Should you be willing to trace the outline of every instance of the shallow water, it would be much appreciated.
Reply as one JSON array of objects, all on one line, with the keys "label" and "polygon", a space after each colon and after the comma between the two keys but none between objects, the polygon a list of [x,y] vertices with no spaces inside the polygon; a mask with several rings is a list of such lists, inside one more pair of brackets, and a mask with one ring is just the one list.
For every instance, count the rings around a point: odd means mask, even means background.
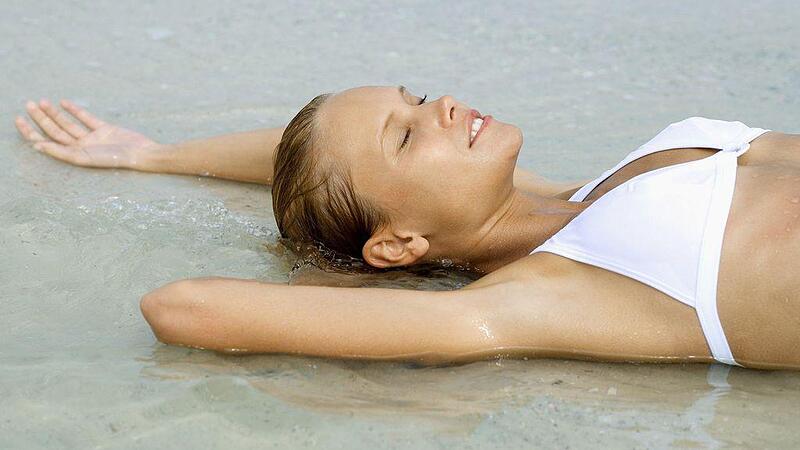
[{"label": "shallow water", "polygon": [[[50,159],[19,143],[11,120],[28,98],[70,96],[103,117],[168,141],[282,124],[314,94],[361,84],[400,84],[433,96],[449,93],[489,114],[523,127],[526,142],[519,164],[556,179],[582,179],[598,174],[669,123],[694,115],[742,121],[748,125],[800,133],[800,10],[793,1],[733,2],[623,2],[563,1],[550,5],[522,2],[396,3],[341,1],[327,7],[308,2],[266,6],[248,2],[117,2],[100,6],[67,2],[6,0],[0,22],[0,115],[6,125],[0,128],[0,187],[0,238],[5,254],[0,270],[3,292],[0,307],[0,448],[115,448],[179,446],[190,448],[363,448],[682,447],[797,447],[800,442],[800,375],[701,365],[637,365],[555,361],[489,361],[454,367],[420,368],[397,364],[348,362],[281,356],[235,357],[156,344],[137,307],[142,294],[173,279],[215,275],[286,282],[295,260],[273,253],[276,235],[268,188],[209,179],[74,168]],[[432,289],[451,288],[466,281],[461,277],[423,279],[405,276],[384,283]]]}]

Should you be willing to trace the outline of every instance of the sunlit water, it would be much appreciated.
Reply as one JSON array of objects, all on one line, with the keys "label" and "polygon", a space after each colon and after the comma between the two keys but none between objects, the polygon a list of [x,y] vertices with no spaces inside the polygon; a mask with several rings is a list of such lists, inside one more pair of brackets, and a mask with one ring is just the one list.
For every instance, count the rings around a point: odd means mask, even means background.
[{"label": "sunlit water", "polygon": [[[523,127],[526,142],[519,164],[551,177],[565,180],[595,176],[669,123],[694,115],[741,121],[753,126],[800,133],[800,10],[794,1],[734,2],[622,2],[564,1],[551,5],[528,2],[410,2],[406,4],[342,1],[327,6],[293,1],[291,6],[233,2],[118,2],[97,5],[6,0],[0,20],[0,105],[4,126],[0,128],[0,235],[4,256],[0,269],[0,448],[164,448],[380,448],[683,447],[796,447],[800,442],[800,376],[787,372],[764,372],[703,365],[618,365],[557,361],[489,361],[454,367],[421,368],[397,364],[348,362],[281,356],[227,356],[157,344],[138,310],[142,294],[174,279],[216,275],[286,282],[297,260],[279,251],[268,188],[209,179],[74,168],[44,157],[18,141],[11,121],[27,98],[70,96],[104,117],[166,141],[283,124],[314,94],[361,84],[407,84],[415,93],[451,94],[488,114]],[[378,284],[433,289],[454,288],[468,281],[465,276],[436,273],[427,278],[399,274]]]}]

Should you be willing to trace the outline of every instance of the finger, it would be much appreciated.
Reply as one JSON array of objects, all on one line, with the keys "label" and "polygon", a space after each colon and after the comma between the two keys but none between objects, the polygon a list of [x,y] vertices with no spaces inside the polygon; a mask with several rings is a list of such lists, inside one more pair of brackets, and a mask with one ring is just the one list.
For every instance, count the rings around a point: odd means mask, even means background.
[{"label": "finger", "polygon": [[45,141],[46,139],[37,131],[21,116],[17,116],[15,120],[15,124],[17,129],[24,139],[30,142],[34,142]]},{"label": "finger", "polygon": [[42,110],[58,125],[65,131],[76,139],[79,139],[88,134],[87,130],[77,124],[66,115],[52,105],[49,101],[42,100],[39,105]]},{"label": "finger", "polygon": [[29,101],[26,105],[27,112],[38,126],[52,139],[57,142],[68,145],[74,142],[75,140],[72,136],[67,133],[43,112],[41,108],[36,103]]},{"label": "finger", "polygon": [[91,130],[94,130],[102,126],[106,125],[106,123],[68,100],[61,100],[61,106],[83,123],[86,126]]},{"label": "finger", "polygon": [[34,144],[34,148],[55,158],[76,165],[84,165],[88,164],[85,153],[76,149],[68,147],[52,141],[42,141]]}]

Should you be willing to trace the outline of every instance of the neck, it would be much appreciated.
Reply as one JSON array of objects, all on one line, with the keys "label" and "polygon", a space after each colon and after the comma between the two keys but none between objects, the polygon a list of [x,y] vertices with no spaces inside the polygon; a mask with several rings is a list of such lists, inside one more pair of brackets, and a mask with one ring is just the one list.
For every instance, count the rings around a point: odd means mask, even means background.
[{"label": "neck", "polygon": [[456,256],[449,258],[476,268],[486,273],[491,272],[524,257],[561,229],[587,207],[586,203],[569,201],[522,192],[514,188],[502,206],[479,230],[467,230],[444,248],[450,248],[450,254]]}]

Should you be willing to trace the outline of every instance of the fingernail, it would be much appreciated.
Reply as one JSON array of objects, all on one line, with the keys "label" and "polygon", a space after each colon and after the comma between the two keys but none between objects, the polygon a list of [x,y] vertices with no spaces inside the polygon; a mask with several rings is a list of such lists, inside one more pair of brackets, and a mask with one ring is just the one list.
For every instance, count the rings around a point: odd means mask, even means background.
[{"label": "fingernail", "polygon": [[34,109],[36,108],[36,104],[32,101],[29,100],[26,104],[26,108],[29,109]]}]

